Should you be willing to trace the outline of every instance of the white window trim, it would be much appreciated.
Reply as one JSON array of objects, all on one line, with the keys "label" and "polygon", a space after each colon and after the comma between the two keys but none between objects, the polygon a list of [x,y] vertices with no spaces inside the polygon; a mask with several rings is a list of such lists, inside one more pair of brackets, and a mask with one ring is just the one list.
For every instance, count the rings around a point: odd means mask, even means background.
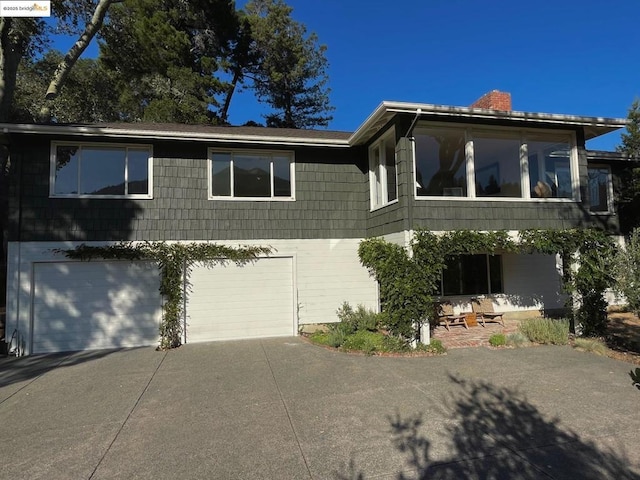
[{"label": "white window trim", "polygon": [[[417,195],[416,190],[417,179],[416,144],[412,138],[413,174],[413,195],[416,200],[443,201],[519,202],[528,203],[579,203],[581,199],[580,195],[579,166],[576,136],[574,131],[543,129],[505,129],[505,127],[475,127],[465,124],[453,127],[449,124],[435,122],[427,124],[418,124],[415,130],[435,130],[464,131],[465,137],[465,154],[467,189],[467,196],[459,197]],[[520,161],[522,193],[522,197],[476,197],[475,182],[475,162],[471,161],[474,155],[474,147],[473,143],[474,133],[479,133],[520,139]],[[566,137],[570,146],[570,158],[572,189],[572,198],[531,198],[529,190],[529,180],[527,142],[531,137],[544,136]]]},{"label": "white window trim", "polygon": [[[595,216],[602,215],[609,216],[615,213],[613,201],[614,197],[613,186],[613,180],[610,165],[597,163],[592,164],[588,164],[587,169],[587,175],[590,168],[607,169],[607,211],[593,211],[589,210],[590,214]],[[591,188],[587,182],[587,189]],[[590,195],[588,200],[591,201]]]},{"label": "white window trim", "polygon": [[[368,149],[369,171],[370,212],[372,212],[393,204],[398,203],[399,192],[398,191],[398,176],[397,172],[398,164],[395,152],[397,147],[395,139],[395,128],[392,127],[372,143]],[[388,199],[386,160],[386,153],[384,147],[384,142],[390,138],[394,141],[394,161],[396,169],[396,176],[395,180],[396,190],[396,198],[390,201]],[[377,169],[380,180],[382,197],[382,201],[379,203],[376,202],[376,189],[374,188],[376,183],[375,168],[372,154],[376,150],[378,150],[379,159]]]},{"label": "white window trim", "polygon": [[[49,198],[81,198],[104,199],[153,199],[153,166],[154,162],[153,147],[151,144],[119,143],[97,142],[91,142],[56,141],[51,142],[50,155]],[[148,164],[148,194],[103,195],[83,194],[55,194],[56,165],[56,152],[58,146],[77,146],[81,148],[88,147],[96,147],[132,149],[148,149],[149,153]],[[128,168],[125,168],[124,182],[126,183],[128,179]],[[80,179],[81,167],[81,163],[80,161],[78,174]]]},{"label": "white window trim", "polygon": [[[266,201],[268,202],[295,201],[295,155],[294,151],[288,150],[260,150],[256,149],[218,148],[210,147],[208,150],[207,160],[208,200],[241,201]],[[273,162],[270,162],[270,186],[272,195],[268,197],[238,197],[234,196],[234,180],[233,157],[231,160],[230,179],[231,195],[227,196],[217,195],[213,195],[212,188],[212,157],[214,153],[246,154],[251,155],[287,156],[291,158],[290,167],[291,196],[287,197],[273,196],[274,188],[274,181]]]}]

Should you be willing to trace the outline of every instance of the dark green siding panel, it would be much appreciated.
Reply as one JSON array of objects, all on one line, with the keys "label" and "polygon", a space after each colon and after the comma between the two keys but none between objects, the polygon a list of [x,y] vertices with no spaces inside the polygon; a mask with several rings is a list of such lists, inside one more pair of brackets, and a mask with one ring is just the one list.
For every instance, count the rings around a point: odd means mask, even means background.
[{"label": "dark green siding panel", "polygon": [[101,199],[49,199],[49,155],[51,138],[41,137],[40,141],[15,139],[13,148],[21,154],[20,169],[15,168],[12,174],[17,186],[12,189],[11,207],[16,211],[20,202],[22,215],[12,215],[10,228],[11,240],[34,241],[77,240],[208,240],[280,238],[359,238],[365,235],[368,206],[367,184],[363,182],[366,171],[365,161],[357,156],[360,151],[335,148],[295,148],[296,201],[220,201],[207,199],[207,145],[190,142],[160,142],[154,144],[153,200]]}]

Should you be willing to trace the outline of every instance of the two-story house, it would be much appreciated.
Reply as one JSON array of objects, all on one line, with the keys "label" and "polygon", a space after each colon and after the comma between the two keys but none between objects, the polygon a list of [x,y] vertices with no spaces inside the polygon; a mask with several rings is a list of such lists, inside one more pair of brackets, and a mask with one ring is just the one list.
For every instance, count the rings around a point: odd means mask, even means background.
[{"label": "two-story house", "polygon": [[[26,353],[34,353],[157,344],[161,305],[158,266],[144,262],[114,261],[71,262],[54,249],[122,241],[218,242],[233,245],[269,245],[275,252],[246,266],[195,267],[185,284],[184,342],[295,335],[302,325],[336,321],[335,310],[344,302],[378,308],[378,285],[360,264],[356,251],[361,240],[376,235],[407,246],[415,228],[443,231],[462,229],[517,231],[521,229],[600,226],[618,234],[619,222],[614,208],[612,179],[625,163],[620,155],[586,151],[585,141],[623,127],[626,120],[511,111],[509,95],[493,91],[470,108],[384,101],[354,133],[248,127],[130,124],[78,125],[0,125],[12,159],[8,267],[6,341],[20,339]],[[477,295],[490,295],[500,312],[553,309],[563,306],[556,257],[540,255],[475,255],[464,256],[444,274],[440,294],[464,302]]]}]

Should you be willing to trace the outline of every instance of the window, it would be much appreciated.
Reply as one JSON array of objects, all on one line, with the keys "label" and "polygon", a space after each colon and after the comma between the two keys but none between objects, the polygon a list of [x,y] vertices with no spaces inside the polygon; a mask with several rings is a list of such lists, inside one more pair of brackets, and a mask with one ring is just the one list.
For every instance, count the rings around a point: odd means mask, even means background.
[{"label": "window", "polygon": [[428,133],[416,133],[414,137],[416,157],[416,191],[418,196],[467,196],[465,148],[465,136],[464,131],[453,131],[441,130]]},{"label": "window", "polygon": [[571,147],[567,141],[549,141],[533,140],[528,142],[528,161],[530,194],[532,198],[573,198],[573,194],[570,155]]},{"label": "window", "polygon": [[499,293],[503,293],[502,270],[502,259],[500,255],[475,254],[473,255],[463,255],[446,258],[446,267],[442,274],[441,294],[445,296],[458,295],[469,295]]},{"label": "window", "polygon": [[100,197],[115,198],[119,197],[136,198],[152,198],[151,180],[152,176],[152,165],[151,146],[132,146],[59,143],[52,146],[52,165],[50,195],[57,197]]},{"label": "window", "polygon": [[474,137],[473,144],[473,153],[475,174],[476,196],[481,197],[521,197],[520,138],[509,138],[491,137],[483,135]]},{"label": "window", "polygon": [[590,204],[590,211],[594,213],[610,213],[612,210],[612,188],[611,173],[608,166],[588,166],[588,188]]},{"label": "window", "polygon": [[393,129],[369,148],[371,198],[371,208],[378,208],[397,200],[397,173],[395,153],[395,135]]},{"label": "window", "polygon": [[507,199],[576,199],[578,195],[577,167],[578,163],[575,145],[571,135],[527,130],[512,130],[469,127],[465,128],[433,127],[419,124],[414,131],[415,191],[417,197],[449,197]]},{"label": "window", "polygon": [[269,200],[290,200],[294,199],[293,190],[293,154],[284,152],[228,151],[212,150],[210,154],[210,171],[209,194],[210,198]]}]

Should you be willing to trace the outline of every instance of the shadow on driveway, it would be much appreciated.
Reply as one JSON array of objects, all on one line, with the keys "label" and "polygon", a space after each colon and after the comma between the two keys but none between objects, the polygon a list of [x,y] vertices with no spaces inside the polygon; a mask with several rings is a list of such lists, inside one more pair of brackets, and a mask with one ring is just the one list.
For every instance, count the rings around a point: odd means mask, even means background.
[{"label": "shadow on driveway", "polygon": [[[433,441],[429,435],[430,425],[426,424],[422,413],[403,418],[398,412],[388,418],[392,444],[407,460],[395,477],[399,480],[418,479],[459,479],[463,478],[484,479],[573,479],[601,480],[605,478],[626,479],[640,479],[628,466],[632,463],[624,449],[615,451],[610,445],[599,445],[592,441],[584,439],[570,429],[563,428],[557,418],[548,419],[517,390],[497,386],[485,381],[466,380],[450,374],[449,380],[459,387],[459,391],[448,396],[440,410],[444,418],[448,418],[444,432],[450,441],[450,458],[435,458],[432,452]],[[366,480],[366,475],[352,460],[345,473],[337,472],[336,477],[342,480]],[[473,452],[477,452],[477,457],[473,459]]]}]

